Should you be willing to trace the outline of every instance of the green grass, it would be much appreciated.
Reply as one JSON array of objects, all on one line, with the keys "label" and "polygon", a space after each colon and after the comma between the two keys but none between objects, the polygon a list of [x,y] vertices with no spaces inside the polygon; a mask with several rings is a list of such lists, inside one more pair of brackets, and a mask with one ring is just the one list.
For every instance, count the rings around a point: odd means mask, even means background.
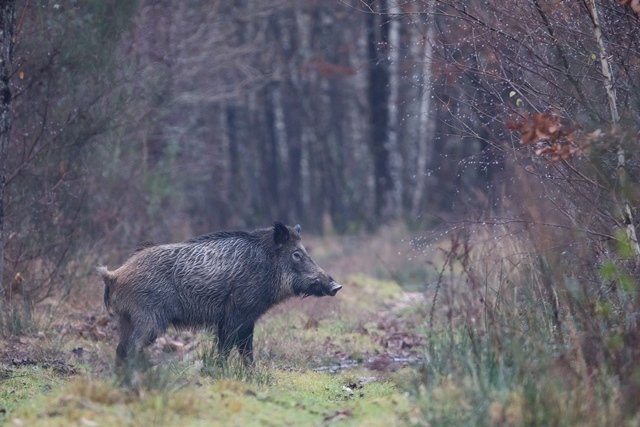
[{"label": "green grass", "polygon": [[432,425],[445,426],[482,426],[507,425],[574,426],[637,425],[640,420],[636,416],[635,421],[623,413],[620,387],[614,377],[601,372],[588,373],[581,377],[560,362],[551,345],[539,347],[538,337],[527,337],[522,335],[503,333],[499,342],[488,335],[471,337],[466,330],[459,329],[433,338],[430,362],[425,367],[417,387],[416,400],[421,408],[421,418]]},{"label": "green grass", "polygon": [[[338,359],[345,358],[360,360],[383,351],[375,337],[380,333],[377,329],[376,323],[382,314],[389,310],[389,306],[403,293],[402,288],[396,283],[392,281],[377,280],[363,275],[348,276],[343,289],[334,299],[307,299],[302,301],[296,300],[277,308],[257,324],[255,348],[259,359],[286,361],[286,365],[298,367],[314,367],[335,363]],[[300,304],[305,304],[304,309],[300,310]]]},{"label": "green grass", "polygon": [[[107,426],[136,425],[190,426],[209,425],[219,423],[235,426],[283,425],[320,425],[329,421],[339,422],[343,425],[387,426],[408,424],[411,411],[409,399],[391,382],[382,381],[360,384],[354,374],[334,375],[311,372],[284,371],[275,369],[271,372],[271,384],[260,384],[230,379],[213,379],[206,376],[193,377],[178,387],[169,386],[158,389],[124,389],[105,379],[76,378],[65,384],[58,382],[45,394],[40,388],[47,382],[48,376],[31,376],[33,394],[14,401],[9,418],[25,425],[42,426],[94,425]],[[22,375],[19,369],[16,376]]]},{"label": "green grass", "polygon": [[17,408],[32,400],[55,392],[66,382],[51,369],[44,369],[37,366],[30,366],[14,369],[4,370],[0,370],[0,423],[4,422],[7,417]]}]

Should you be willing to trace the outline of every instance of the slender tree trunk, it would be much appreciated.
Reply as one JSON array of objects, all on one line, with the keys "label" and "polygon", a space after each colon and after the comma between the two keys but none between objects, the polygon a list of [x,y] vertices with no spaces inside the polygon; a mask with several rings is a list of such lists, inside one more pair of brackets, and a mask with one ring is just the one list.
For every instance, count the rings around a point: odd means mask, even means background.
[{"label": "slender tree trunk", "polygon": [[420,100],[418,118],[418,141],[416,185],[413,196],[412,213],[413,218],[416,219],[421,212],[427,177],[427,168],[429,153],[429,137],[430,123],[432,119],[431,114],[432,70],[434,27],[433,21],[434,17],[434,1],[430,1],[428,7],[427,14],[426,31],[423,49],[422,66],[422,83],[420,87]]},{"label": "slender tree trunk", "polygon": [[15,6],[15,0],[2,0],[0,3],[0,45],[0,299],[4,296],[5,286],[3,279],[4,275],[4,228],[5,224],[4,207],[4,196],[6,172],[6,154],[9,143],[12,117],[11,116],[11,108],[12,96],[9,79],[11,74],[13,47],[14,42]]},{"label": "slender tree trunk", "polygon": [[599,17],[595,0],[586,0],[585,4],[586,4],[589,11],[593,26],[593,30],[600,54],[601,69],[605,82],[605,87],[607,95],[612,123],[616,124],[619,120],[619,115],[617,107],[617,97],[613,79],[613,75],[611,66],[609,62],[599,21]]},{"label": "slender tree trunk", "polygon": [[243,196],[240,192],[247,189],[242,185],[242,175],[240,156],[240,139],[238,136],[238,113],[236,105],[228,105],[225,109],[225,116],[228,145],[228,159],[229,177],[227,183],[227,193],[229,208],[230,212],[236,212],[236,215],[231,215],[231,225],[236,226],[235,222],[239,220],[237,217],[241,215],[244,210],[240,201]]},{"label": "slender tree trunk", "polygon": [[556,33],[550,21],[539,0],[533,0],[533,3],[544,25],[544,27],[549,35],[551,42],[555,49],[566,78],[574,88],[576,95],[580,101],[580,105],[584,106],[591,119],[594,120],[601,118],[596,110],[594,109],[592,100],[585,96],[582,83],[572,74],[567,56],[558,40]]},{"label": "slender tree trunk", "polygon": [[369,1],[370,7],[377,12],[368,13],[366,25],[367,29],[368,72],[369,82],[368,93],[370,136],[369,144],[374,164],[374,181],[375,197],[374,212],[376,220],[384,220],[388,213],[390,191],[393,186],[389,164],[390,156],[388,144],[389,130],[389,105],[390,79],[388,55],[389,32],[390,26],[388,18],[380,13],[386,11],[386,0],[382,0],[381,5],[376,8],[377,2]]},{"label": "slender tree trunk", "polygon": [[391,213],[393,217],[398,217],[402,212],[403,176],[402,172],[404,168],[403,163],[402,150],[400,149],[399,132],[400,116],[399,118],[400,74],[400,66],[401,62],[400,53],[401,48],[400,35],[400,8],[398,2],[392,1],[389,5],[389,13],[390,27],[389,38],[390,44],[389,48],[390,66],[389,64],[390,74],[389,119],[389,129],[390,173],[393,182],[392,189],[391,205],[392,205]]},{"label": "slender tree trunk", "polygon": [[277,193],[279,199],[276,212],[278,217],[283,221],[290,222],[294,219],[291,217],[292,207],[291,198],[287,196],[287,177],[289,161],[288,157],[289,153],[287,144],[287,140],[284,103],[282,90],[283,84],[279,83],[278,85],[274,86],[271,97],[272,101],[273,117],[273,133],[274,137],[273,144],[273,148],[275,151],[275,167],[278,168],[277,181],[278,188]]},{"label": "slender tree trunk", "polygon": [[[618,124],[620,118],[617,106],[617,96],[613,76],[612,68],[608,58],[605,44],[600,25],[597,7],[595,0],[585,0],[585,4],[589,12],[593,27],[593,31],[599,50],[601,67],[601,71],[604,78],[612,125]],[[622,219],[625,226],[625,231],[635,251],[636,257],[640,258],[640,248],[634,223],[634,220],[629,201],[624,193],[626,182],[626,156],[622,143],[617,146],[619,200],[621,201]]]},{"label": "slender tree trunk", "polygon": [[272,85],[264,88],[262,94],[264,115],[263,120],[265,136],[262,142],[263,182],[262,184],[263,194],[261,195],[263,212],[269,212],[272,218],[279,220],[281,213],[280,182],[280,165],[278,147],[278,135],[276,127],[276,122],[274,98],[274,93],[275,87]]},{"label": "slender tree trunk", "polygon": [[330,136],[326,141],[332,145],[327,147],[327,153],[329,153],[329,160],[327,164],[331,168],[328,177],[329,187],[334,189],[344,185],[343,191],[331,191],[329,194],[331,218],[334,227],[340,234],[346,231],[350,217],[350,211],[346,197],[349,191],[347,186],[343,184],[347,182],[345,167],[345,162],[346,152],[345,147],[346,141],[343,117],[347,116],[342,88],[339,82],[335,81],[331,81],[328,85],[327,90],[327,97],[330,107],[328,107],[329,114],[328,117],[331,131]]}]

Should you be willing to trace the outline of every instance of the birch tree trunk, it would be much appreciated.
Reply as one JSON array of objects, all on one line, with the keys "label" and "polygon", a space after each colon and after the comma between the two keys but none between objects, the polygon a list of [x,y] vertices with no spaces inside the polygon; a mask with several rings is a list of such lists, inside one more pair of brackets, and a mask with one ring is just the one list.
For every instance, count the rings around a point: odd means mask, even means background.
[{"label": "birch tree trunk", "polygon": [[[585,4],[589,12],[593,27],[593,32],[598,46],[601,66],[601,71],[604,78],[606,92],[610,111],[611,121],[614,126],[619,122],[620,118],[617,106],[617,98],[612,69],[607,53],[605,44],[601,29],[597,7],[595,0],[585,0]],[[638,240],[631,208],[629,201],[624,193],[624,189],[626,182],[626,156],[622,143],[617,146],[617,158],[619,198],[622,211],[622,220],[624,224],[626,234],[631,243],[637,258],[640,258],[640,245]]]},{"label": "birch tree trunk", "polygon": [[424,36],[422,62],[422,78],[420,90],[420,99],[418,117],[418,125],[417,142],[418,146],[416,176],[416,184],[413,196],[412,213],[414,220],[420,213],[424,192],[426,187],[428,155],[428,149],[429,143],[427,135],[431,118],[432,66],[433,52],[434,26],[434,1],[429,1],[427,12],[426,32]]},{"label": "birch tree trunk", "polygon": [[15,16],[15,0],[4,0],[0,2],[0,47],[0,299],[4,298],[5,284],[3,280],[4,274],[4,197],[6,171],[6,155],[9,142],[11,126],[11,109],[12,95],[9,81],[11,73]]},{"label": "birch tree trunk", "polygon": [[390,84],[389,104],[388,108],[389,116],[389,129],[388,134],[390,157],[390,173],[393,183],[391,198],[391,215],[394,217],[399,217],[402,209],[403,179],[402,173],[403,167],[403,160],[399,146],[400,142],[398,137],[399,121],[399,111],[398,107],[399,101],[400,71],[400,23],[399,19],[400,13],[400,9],[397,1],[389,1],[389,12],[390,28],[389,32]]}]

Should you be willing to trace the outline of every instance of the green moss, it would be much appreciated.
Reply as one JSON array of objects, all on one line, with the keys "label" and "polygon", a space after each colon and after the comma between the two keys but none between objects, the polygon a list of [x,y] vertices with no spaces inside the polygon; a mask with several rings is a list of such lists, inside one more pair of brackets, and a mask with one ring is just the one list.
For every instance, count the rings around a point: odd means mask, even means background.
[{"label": "green moss", "polygon": [[16,369],[6,370],[0,371],[0,413],[0,423],[11,418],[14,410],[19,406],[38,396],[46,395],[55,391],[65,382],[55,374],[52,370],[43,368],[36,366],[30,366]]},{"label": "green moss", "polygon": [[255,347],[260,359],[266,360],[285,361],[288,366],[307,367],[333,363],[338,359],[348,358],[358,360],[384,351],[376,337],[377,331],[377,318],[404,293],[396,282],[373,279],[364,275],[356,275],[349,278],[345,284],[345,289],[321,309],[305,312],[297,310],[279,310],[260,321],[257,326]]},{"label": "green moss", "polygon": [[313,372],[297,372],[274,370],[272,374],[274,380],[272,385],[258,385],[232,380],[215,380],[203,377],[178,390],[147,390],[129,391],[119,388],[108,381],[79,378],[64,387],[55,389],[53,394],[36,399],[37,411],[33,404],[20,406],[10,417],[20,419],[25,425],[46,426],[89,425],[96,423],[102,426],[141,425],[195,426],[222,423],[233,426],[284,425],[319,425],[327,421],[339,421],[346,425],[401,425],[407,423],[410,408],[408,400],[391,382],[373,382],[363,385],[353,384],[358,381],[351,375],[332,375]]}]

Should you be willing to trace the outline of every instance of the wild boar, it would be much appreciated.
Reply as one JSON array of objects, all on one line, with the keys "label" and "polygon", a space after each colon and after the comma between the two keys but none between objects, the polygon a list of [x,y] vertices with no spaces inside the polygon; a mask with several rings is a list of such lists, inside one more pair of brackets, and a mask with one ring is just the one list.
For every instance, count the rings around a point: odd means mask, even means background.
[{"label": "wild boar", "polygon": [[117,365],[143,359],[143,348],[150,344],[171,325],[178,327],[200,327],[209,328],[217,332],[219,354],[225,360],[233,347],[237,347],[245,365],[253,364],[253,335],[255,322],[271,307],[293,296],[334,296],[342,287],[312,260],[301,242],[299,225],[293,228],[277,222],[272,227],[251,231],[217,232],[201,236],[179,243],[143,247],[136,252],[118,269],[111,271],[104,267],[97,268],[104,281],[104,302],[107,309],[118,316],[120,337],[116,352]]}]

